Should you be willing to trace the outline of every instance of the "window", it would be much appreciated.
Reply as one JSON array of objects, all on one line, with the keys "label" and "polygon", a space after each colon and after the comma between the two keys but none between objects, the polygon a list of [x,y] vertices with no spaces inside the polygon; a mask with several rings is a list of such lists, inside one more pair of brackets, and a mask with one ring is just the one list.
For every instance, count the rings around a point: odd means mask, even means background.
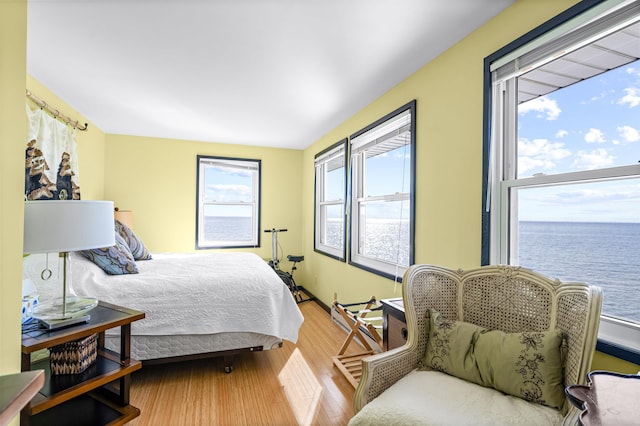
[{"label": "window", "polygon": [[364,129],[351,136],[350,238],[350,263],[357,266],[396,280],[401,279],[404,272],[414,261],[414,234],[415,154],[415,101],[412,102],[387,115]]},{"label": "window", "polygon": [[340,260],[344,260],[346,248],[345,243],[346,236],[345,215],[346,180],[347,139],[344,139],[316,155],[315,160],[315,230],[314,243],[315,250]]},{"label": "window", "polygon": [[[579,4],[555,20],[512,44],[515,48],[497,53],[485,61],[487,93],[492,93],[486,104],[489,120],[485,133],[485,210],[483,214],[483,263],[506,263],[524,266],[564,281],[579,281],[600,286],[605,293],[600,338],[633,352],[640,350],[640,279],[637,273],[640,264],[640,164],[640,6],[638,2],[609,0],[589,9]],[[640,362],[637,351],[631,361]]]},{"label": "window", "polygon": [[253,247],[259,246],[260,180],[261,161],[255,160],[202,156],[198,156],[196,228],[196,249],[214,248]]}]

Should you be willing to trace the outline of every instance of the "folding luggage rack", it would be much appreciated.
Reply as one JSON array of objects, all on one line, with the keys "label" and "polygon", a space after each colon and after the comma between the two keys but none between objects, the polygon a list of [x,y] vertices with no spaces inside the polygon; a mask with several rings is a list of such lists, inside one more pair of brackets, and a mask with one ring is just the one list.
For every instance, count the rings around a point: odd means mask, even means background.
[{"label": "folding luggage rack", "polygon": [[[368,301],[348,304],[340,304],[337,300],[337,296],[335,293],[333,305],[350,327],[350,332],[344,342],[337,355],[332,357],[334,364],[350,383],[356,388],[362,375],[362,364],[361,360],[376,353],[362,333],[361,327],[364,327],[375,341],[381,350],[383,344],[382,339],[377,329],[382,328],[380,325],[374,326],[371,321],[380,321],[383,317],[365,318],[368,313],[380,310],[382,309],[373,295]],[[356,336],[366,351],[357,354],[345,355],[346,350]],[[347,307],[352,307],[355,306],[364,306],[364,308],[357,311],[348,310]]]}]

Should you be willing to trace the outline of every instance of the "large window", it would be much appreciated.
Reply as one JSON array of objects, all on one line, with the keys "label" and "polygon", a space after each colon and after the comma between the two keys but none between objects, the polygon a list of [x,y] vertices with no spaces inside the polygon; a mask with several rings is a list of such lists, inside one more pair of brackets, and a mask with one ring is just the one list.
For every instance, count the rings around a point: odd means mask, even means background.
[{"label": "large window", "polygon": [[616,0],[600,2],[590,10],[580,4],[566,12],[564,16],[528,35],[513,49],[508,49],[487,59],[488,103],[490,122],[486,128],[486,163],[483,262],[521,265],[565,281],[578,281],[600,286],[605,293],[600,338],[622,347],[631,348],[631,352],[640,350],[640,255],[640,94],[640,3]]},{"label": "large window", "polygon": [[198,249],[213,248],[254,247],[259,246],[260,178],[261,160],[255,160],[202,156],[198,156],[196,228],[196,245]]},{"label": "large window", "polygon": [[348,140],[344,139],[316,155],[315,160],[315,237],[314,244],[314,250],[344,261],[346,249],[345,242],[346,237],[345,214],[347,145]]},{"label": "large window", "polygon": [[384,117],[350,137],[351,146],[350,229],[350,263],[354,265],[397,280],[401,279],[404,272],[414,261],[414,232],[415,154],[415,100]]}]

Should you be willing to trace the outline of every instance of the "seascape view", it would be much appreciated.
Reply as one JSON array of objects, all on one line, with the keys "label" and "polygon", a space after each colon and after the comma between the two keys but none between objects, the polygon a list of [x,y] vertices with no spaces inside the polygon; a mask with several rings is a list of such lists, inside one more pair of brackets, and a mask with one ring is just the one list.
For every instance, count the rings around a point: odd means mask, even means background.
[{"label": "seascape view", "polygon": [[252,241],[252,221],[251,217],[233,217],[211,216],[205,216],[205,238],[209,241],[227,241],[231,240],[236,241]]},{"label": "seascape view", "polygon": [[[541,273],[549,277],[571,282],[582,282],[602,287],[604,294],[603,314],[640,323],[640,274],[640,223],[551,222],[535,221],[520,221],[518,248],[520,265]],[[399,237],[408,238],[408,224],[405,220],[399,230],[397,221],[389,221],[378,219],[367,222],[370,237],[365,246],[365,253],[383,260],[394,261],[398,255],[401,262],[408,262],[408,253],[402,251],[398,254],[396,241]],[[251,219],[241,217],[207,217],[206,224],[207,237],[224,240],[240,238],[251,239]],[[343,235],[342,222],[328,220],[328,243],[338,247]]]},{"label": "seascape view", "polygon": [[640,223],[527,222],[522,220],[519,224],[519,264],[553,278],[558,278],[563,281],[583,282],[601,287],[604,295],[603,314],[640,323],[640,277],[638,273],[640,262]]},{"label": "seascape view", "polygon": [[[604,295],[603,314],[640,323],[640,276],[638,272],[640,265],[640,223],[547,222],[521,221],[519,225],[519,264],[552,278],[557,278],[566,282],[581,282],[602,287]],[[392,247],[396,247],[395,240],[398,234],[397,221],[376,220],[368,224],[376,227],[377,231],[368,233],[376,240],[367,241],[366,246],[369,254],[382,259],[391,260],[395,254],[390,251]],[[342,229],[339,225],[341,221],[333,222],[329,221],[328,240],[338,243],[341,239]],[[400,230],[404,238],[408,238],[408,223]],[[408,262],[408,253],[400,252],[400,258]]]}]

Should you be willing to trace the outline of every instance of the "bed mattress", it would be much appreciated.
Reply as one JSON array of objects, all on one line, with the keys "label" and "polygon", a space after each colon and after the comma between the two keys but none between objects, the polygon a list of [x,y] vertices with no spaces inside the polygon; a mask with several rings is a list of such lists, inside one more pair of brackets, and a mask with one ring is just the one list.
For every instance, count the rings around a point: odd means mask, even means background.
[{"label": "bed mattress", "polygon": [[[95,297],[99,300],[145,312],[146,318],[131,324],[131,356],[139,360],[150,360],[259,347],[265,350],[281,346],[283,339],[296,343],[299,329],[304,319],[288,288],[266,262],[252,252],[223,253],[153,254],[153,259],[137,262],[139,273],[130,275],[108,275],[92,262],[73,252],[71,264],[73,286],[77,294]],[[41,301],[55,297],[60,288],[55,279],[46,282],[39,279],[42,268],[58,266],[56,261],[47,262],[44,257],[30,256],[25,259],[25,275],[34,279]],[[106,347],[119,350],[119,327],[106,331]],[[59,274],[54,270],[53,278]]]}]

